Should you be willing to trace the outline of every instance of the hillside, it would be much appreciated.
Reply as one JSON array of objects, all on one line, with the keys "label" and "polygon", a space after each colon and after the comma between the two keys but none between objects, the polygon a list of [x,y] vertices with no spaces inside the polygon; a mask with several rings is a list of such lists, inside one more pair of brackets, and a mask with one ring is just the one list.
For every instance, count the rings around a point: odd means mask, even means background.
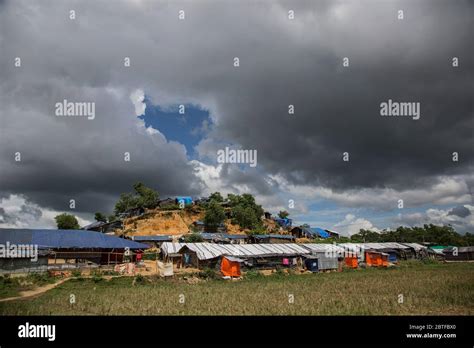
[{"label": "hillside", "polygon": [[[177,210],[162,210],[158,209],[147,211],[144,215],[130,218],[124,220],[124,229],[119,233],[123,233],[128,236],[149,235],[180,235],[193,232],[190,228],[193,222],[200,220],[202,221],[204,217],[204,211],[197,207],[191,209]],[[225,223],[228,233],[233,234],[241,234],[246,232],[246,229],[241,229],[239,225],[232,224],[230,219],[226,219]],[[269,233],[275,233],[278,229],[276,223],[270,219],[264,219],[263,223],[266,227]]]},{"label": "hillside", "polygon": [[150,211],[143,215],[138,217],[134,217],[124,220],[124,230],[125,234],[130,235],[179,235],[191,232],[189,227],[194,221],[201,220],[204,216],[204,212],[196,210],[172,210],[164,211],[156,209],[158,210]]}]

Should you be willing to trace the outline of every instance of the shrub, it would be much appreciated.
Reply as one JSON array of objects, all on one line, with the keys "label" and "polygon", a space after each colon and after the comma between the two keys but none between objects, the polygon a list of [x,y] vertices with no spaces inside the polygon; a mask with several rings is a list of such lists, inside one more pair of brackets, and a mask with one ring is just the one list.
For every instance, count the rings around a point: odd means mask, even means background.
[{"label": "shrub", "polygon": [[76,269],[72,271],[71,274],[72,276],[77,278],[81,277],[82,274],[80,270],[78,269]]},{"label": "shrub", "polygon": [[263,277],[263,275],[255,269],[249,269],[245,274],[245,278],[249,279],[253,279]]},{"label": "shrub", "polygon": [[188,243],[203,242],[204,240],[202,236],[198,233],[194,233],[186,235],[185,235],[183,239],[184,239],[184,242]]},{"label": "shrub", "polygon": [[219,279],[218,275],[217,275],[216,271],[210,268],[205,268],[199,272],[198,275],[200,278],[207,279]]},{"label": "shrub", "polygon": [[133,283],[132,281],[132,285],[138,284],[142,284],[145,283],[146,279],[145,277],[140,274],[137,274],[134,278]]}]

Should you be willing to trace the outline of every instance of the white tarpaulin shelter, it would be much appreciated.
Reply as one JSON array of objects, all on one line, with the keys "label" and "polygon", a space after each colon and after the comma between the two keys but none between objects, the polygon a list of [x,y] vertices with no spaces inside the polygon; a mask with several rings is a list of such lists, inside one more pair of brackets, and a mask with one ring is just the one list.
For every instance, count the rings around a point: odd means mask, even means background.
[{"label": "white tarpaulin shelter", "polygon": [[231,244],[195,243],[174,243],[166,242],[162,244],[161,249],[165,255],[174,254],[178,253],[185,247],[194,252],[195,252],[199,260],[204,260],[213,259],[222,256],[249,257],[260,257],[283,256],[296,256],[310,254],[311,251],[301,245],[291,243],[279,244],[243,244],[239,245]]}]

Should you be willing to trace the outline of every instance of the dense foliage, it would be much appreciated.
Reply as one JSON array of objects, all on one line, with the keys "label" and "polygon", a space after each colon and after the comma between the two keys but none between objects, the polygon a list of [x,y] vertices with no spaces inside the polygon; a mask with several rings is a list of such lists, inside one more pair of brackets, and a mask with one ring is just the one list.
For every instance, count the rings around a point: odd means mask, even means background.
[{"label": "dense foliage", "polygon": [[65,213],[58,215],[55,218],[55,219],[57,226],[58,229],[79,229],[80,227],[77,218],[73,215]]},{"label": "dense foliage", "polygon": [[214,228],[218,227],[220,224],[224,222],[225,218],[225,213],[224,208],[220,205],[218,201],[214,200],[211,200],[207,205],[205,209],[205,213],[204,220],[205,225]]},{"label": "dense foliage", "polygon": [[454,245],[463,246],[474,245],[474,235],[469,233],[463,236],[457,233],[452,226],[438,226],[431,224],[426,224],[422,227],[404,227],[400,226],[396,230],[379,233],[373,231],[361,229],[359,233],[351,236],[351,242],[414,242],[418,243],[429,242],[444,245]]},{"label": "dense foliage", "polygon": [[145,186],[142,182],[138,182],[133,185],[134,191],[133,193],[122,193],[119,199],[116,204],[114,211],[116,215],[126,212],[131,209],[140,208],[146,208],[151,209],[157,207],[159,200],[159,194],[154,190]]},{"label": "dense foliage", "polygon": [[254,197],[250,194],[246,194],[238,195],[230,194],[227,196],[231,209],[232,224],[239,224],[241,228],[254,229],[259,227],[263,224],[261,218],[264,213],[263,208],[259,205],[257,205]]}]

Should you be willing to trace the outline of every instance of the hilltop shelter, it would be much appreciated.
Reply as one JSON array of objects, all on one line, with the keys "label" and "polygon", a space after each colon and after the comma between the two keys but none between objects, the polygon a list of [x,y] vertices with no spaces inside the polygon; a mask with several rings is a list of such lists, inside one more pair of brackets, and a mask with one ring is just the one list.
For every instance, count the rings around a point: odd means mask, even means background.
[{"label": "hilltop shelter", "polygon": [[253,235],[250,239],[255,243],[267,243],[271,244],[288,243],[294,243],[295,239],[292,235],[267,234],[262,234],[264,235]]},{"label": "hilltop shelter", "polygon": [[296,238],[307,238],[311,239],[318,238],[325,239],[330,237],[330,234],[325,230],[321,228],[317,228],[305,227],[299,226],[301,227],[294,227],[291,231],[292,235]]},{"label": "hilltop shelter", "polygon": [[175,199],[176,204],[184,204],[186,206],[191,205],[193,204],[193,200],[192,197],[188,196],[179,196],[175,198]]},{"label": "hilltop shelter", "polygon": [[292,224],[292,219],[288,218],[274,218],[274,220],[280,227],[287,228],[291,228]]},{"label": "hilltop shelter", "polygon": [[[141,251],[147,249],[148,245],[139,243],[125,239],[107,235],[99,232],[80,230],[27,229],[0,228],[0,245],[26,245],[35,246],[40,254],[47,255],[48,261],[47,265],[41,270],[45,271],[51,269],[65,269],[86,266],[95,266],[114,263],[120,263],[129,256],[124,255],[126,250],[130,250],[130,261],[134,261],[134,252]],[[18,264],[18,268],[35,270],[37,263],[33,261],[25,263],[24,259],[22,265]],[[2,265],[5,267],[5,262],[10,262],[9,269],[15,270],[15,262],[11,257],[9,261],[3,261]]]}]

